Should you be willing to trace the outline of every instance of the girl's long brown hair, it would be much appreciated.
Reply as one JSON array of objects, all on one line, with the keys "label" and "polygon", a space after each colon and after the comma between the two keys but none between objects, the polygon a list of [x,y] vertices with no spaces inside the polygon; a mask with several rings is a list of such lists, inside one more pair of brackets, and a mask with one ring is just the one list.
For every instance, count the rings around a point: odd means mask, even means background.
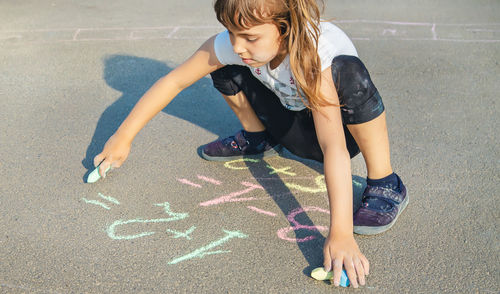
[{"label": "girl's long brown hair", "polygon": [[291,68],[298,90],[304,94],[309,102],[305,105],[312,109],[317,109],[321,106],[332,105],[320,93],[321,62],[317,52],[320,30],[319,26],[321,11],[316,0],[215,0],[214,7],[217,18],[225,27],[246,30],[252,26],[267,23],[273,23],[278,26],[282,38],[287,44],[287,48],[290,59]]}]

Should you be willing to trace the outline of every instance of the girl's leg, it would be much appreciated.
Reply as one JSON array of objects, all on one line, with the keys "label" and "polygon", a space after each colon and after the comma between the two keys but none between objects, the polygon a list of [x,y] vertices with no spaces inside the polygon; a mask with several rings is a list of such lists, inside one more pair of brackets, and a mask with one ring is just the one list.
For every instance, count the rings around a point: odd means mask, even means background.
[{"label": "girl's leg", "polygon": [[224,98],[241,123],[244,130],[248,132],[260,132],[265,131],[265,127],[255,113],[252,107],[248,101],[244,93],[241,91],[233,95],[229,95],[221,94]]},{"label": "girl's leg", "polygon": [[[265,100],[270,94],[266,93],[262,84],[251,87],[245,86],[251,81],[256,80],[245,66],[228,65],[212,73],[211,74],[214,86],[220,92],[243,126],[243,130],[239,131],[235,134],[226,138],[222,138],[205,145],[202,149],[202,157],[208,160],[215,161],[226,161],[244,157],[259,157],[277,155],[281,147],[275,143],[268,135],[266,124],[265,125],[266,118],[258,115],[249,101],[247,95],[248,93],[252,97],[260,97]],[[249,93],[242,89],[251,89]]]},{"label": "girl's leg", "polygon": [[342,106],[341,111],[343,121],[346,125],[358,145],[365,160],[369,179],[379,179],[387,176],[392,173],[390,158],[390,152],[388,135],[387,131],[384,107],[378,91],[371,80],[368,72],[363,63],[357,57],[344,55],[334,58],[331,65],[332,73],[332,77],[339,96],[339,100]]},{"label": "girl's leg", "polygon": [[392,172],[389,143],[386,124],[386,118],[382,101],[379,94],[362,62],[357,57],[349,56],[337,56],[332,62],[332,75],[339,97],[340,102],[343,106],[341,110],[343,120],[356,141],[362,153],[366,163],[368,173],[367,186],[363,195],[362,206],[354,215],[354,232],[361,234],[375,234],[383,232],[389,229],[406,206],[409,198],[406,194],[406,189],[398,175]]},{"label": "girl's leg", "polygon": [[348,128],[358,145],[364,158],[367,169],[367,177],[370,179],[380,179],[392,174],[392,169],[390,159],[390,152],[388,134],[386,124],[386,117],[385,111],[376,118],[368,122],[359,124],[353,124],[347,125]]},{"label": "girl's leg", "polygon": [[[250,132],[262,130],[262,125],[269,135],[268,141],[273,145],[277,142],[299,157],[323,161],[323,155],[317,139],[311,112],[307,109],[300,111],[292,111],[285,108],[275,94],[252,75],[248,68],[240,66],[227,66],[212,73],[212,78],[215,88],[220,91],[241,122],[245,130],[244,135]],[[227,142],[231,143],[231,140],[221,139],[207,145],[204,149],[211,154],[223,154],[214,159],[208,158],[202,154],[206,158],[210,160],[232,160],[237,152],[226,152],[222,143]],[[344,126],[347,147],[352,158],[359,153],[359,148],[346,126]],[[234,135],[235,141],[239,142],[240,135]]]}]

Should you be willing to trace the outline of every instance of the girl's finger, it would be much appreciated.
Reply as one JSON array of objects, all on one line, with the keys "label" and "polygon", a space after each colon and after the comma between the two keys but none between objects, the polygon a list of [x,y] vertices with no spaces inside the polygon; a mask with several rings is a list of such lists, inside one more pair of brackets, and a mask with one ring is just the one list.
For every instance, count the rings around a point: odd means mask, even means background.
[{"label": "girl's finger", "polygon": [[358,279],[360,285],[365,285],[365,274],[363,265],[360,259],[359,258],[355,258],[354,263],[354,267],[356,271]]},{"label": "girl's finger", "polygon": [[118,160],[114,161],[111,165],[112,168],[119,168],[121,165],[121,161],[116,161]]},{"label": "girl's finger", "polygon": [[324,250],[324,259],[323,266],[325,271],[328,272],[331,270],[332,261],[331,256],[329,250]]},{"label": "girl's finger", "polygon": [[347,275],[351,283],[351,284],[354,288],[358,288],[358,283],[357,279],[356,270],[354,266],[353,262],[351,258],[345,258],[344,261],[344,265],[346,272]]},{"label": "girl's finger", "polygon": [[106,160],[102,162],[101,163],[99,167],[99,173],[101,177],[105,178],[107,172],[111,166],[111,164]]},{"label": "girl's finger", "polygon": [[94,167],[100,166],[98,165],[103,161],[104,157],[101,152],[99,155],[98,153],[98,155],[94,157],[93,164],[94,162]]},{"label": "girl's finger", "polygon": [[370,267],[368,259],[363,255],[360,258],[361,262],[363,266],[365,275],[368,276],[369,274],[369,269]]},{"label": "girl's finger", "polygon": [[339,286],[340,284],[340,282],[342,271],[343,260],[339,258],[335,258],[333,264],[333,281],[335,286]]}]

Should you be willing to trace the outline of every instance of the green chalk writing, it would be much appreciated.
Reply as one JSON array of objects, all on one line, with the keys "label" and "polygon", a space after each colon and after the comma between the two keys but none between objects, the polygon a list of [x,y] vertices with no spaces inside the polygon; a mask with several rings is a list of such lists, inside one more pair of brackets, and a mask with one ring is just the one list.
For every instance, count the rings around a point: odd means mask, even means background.
[{"label": "green chalk writing", "polygon": [[223,230],[226,235],[222,238],[209,244],[181,257],[177,258],[173,260],[168,263],[169,265],[176,264],[183,261],[195,258],[203,258],[204,256],[216,254],[228,253],[231,251],[216,250],[218,251],[208,251],[213,248],[221,245],[233,238],[247,238],[248,236],[238,231],[231,231]]},{"label": "green chalk writing", "polygon": [[100,206],[108,210],[110,210],[110,207],[107,205],[97,200],[89,200],[85,198],[82,198],[83,201],[89,204],[92,204]]},{"label": "green chalk writing", "polygon": [[189,240],[193,239],[188,235],[193,232],[196,228],[197,227],[193,226],[192,227],[187,230],[188,231],[182,232],[177,231],[168,229],[167,228],[166,232],[172,233],[174,234],[173,238],[179,238],[183,237]]},{"label": "green chalk writing", "polygon": [[106,196],[101,193],[98,193],[99,196],[104,199],[117,205],[121,204],[120,203],[118,200],[110,196]]},{"label": "green chalk writing", "polygon": [[165,207],[164,208],[165,213],[172,217],[167,218],[149,219],[142,219],[140,218],[128,220],[122,221],[124,220],[117,220],[107,228],[107,233],[110,238],[116,240],[129,240],[143,237],[155,234],[155,232],[143,232],[138,234],[132,235],[118,235],[115,233],[118,226],[126,225],[136,223],[163,223],[181,220],[189,216],[188,213],[175,213],[170,210],[170,204],[167,202],[159,204],[154,205],[159,206]]},{"label": "green chalk writing", "polygon": [[[85,198],[82,198],[82,199],[85,203],[97,205],[109,210],[111,209],[109,206],[102,202],[97,200],[89,200]],[[121,204],[120,203],[118,200],[112,197],[103,195],[102,193],[98,193],[98,196],[105,200],[106,200],[117,205]]]}]

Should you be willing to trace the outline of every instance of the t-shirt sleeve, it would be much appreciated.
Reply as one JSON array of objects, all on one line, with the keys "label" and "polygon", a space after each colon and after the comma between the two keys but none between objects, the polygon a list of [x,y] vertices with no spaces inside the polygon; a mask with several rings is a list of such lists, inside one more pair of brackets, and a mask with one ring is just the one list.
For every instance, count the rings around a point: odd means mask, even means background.
[{"label": "t-shirt sleeve", "polygon": [[227,30],[218,34],[215,39],[214,44],[214,50],[217,57],[220,63],[226,65],[231,65],[229,64],[238,65],[246,65],[242,60],[233,50],[232,44],[231,44],[228,31]]},{"label": "t-shirt sleeve", "polygon": [[352,42],[346,34],[339,28],[333,24],[328,22],[321,22],[321,33],[318,42],[318,54],[320,58],[321,62],[321,71],[322,71],[329,67],[334,57],[342,55],[358,56],[357,52]]}]

